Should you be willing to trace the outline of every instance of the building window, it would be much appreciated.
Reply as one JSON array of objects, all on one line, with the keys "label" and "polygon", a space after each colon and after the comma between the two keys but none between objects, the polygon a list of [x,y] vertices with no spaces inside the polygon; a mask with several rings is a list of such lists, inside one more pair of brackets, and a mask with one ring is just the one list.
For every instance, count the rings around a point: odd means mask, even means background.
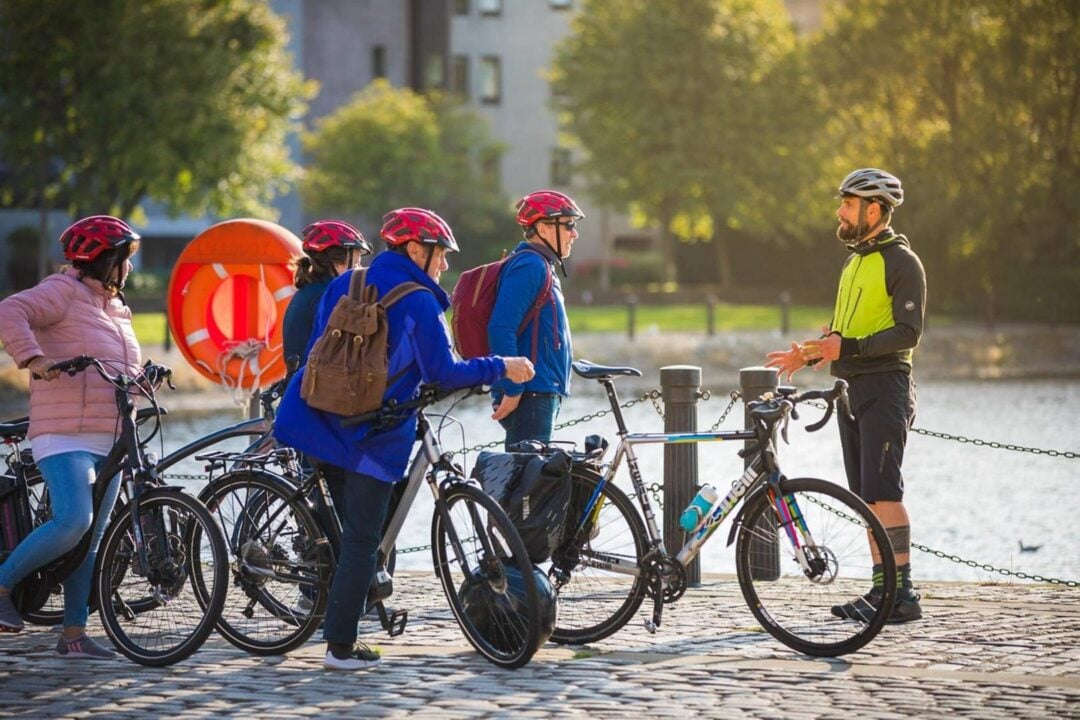
[{"label": "building window", "polygon": [[457,15],[468,15],[470,10],[470,0],[455,0],[454,5],[454,13]]},{"label": "building window", "polygon": [[386,50],[385,46],[377,45],[372,47],[372,78],[383,78],[387,76],[386,65]]},{"label": "building window", "polygon": [[497,16],[501,14],[502,10],[502,0],[477,0],[477,7],[480,14],[484,16]]},{"label": "building window", "polygon": [[550,5],[553,9],[560,10],[566,10],[572,8],[572,0],[549,0]]},{"label": "building window", "polygon": [[452,79],[453,83],[452,90],[466,101],[470,98],[469,75],[469,56],[465,55],[455,55],[453,58],[453,75]]},{"label": "building window", "polygon": [[571,151],[567,148],[557,147],[552,149],[551,155],[550,174],[550,181],[553,185],[560,186],[565,186],[570,184],[572,179],[572,164]]},{"label": "building window", "polygon": [[501,65],[499,56],[485,56],[481,58],[479,72],[479,98],[482,103],[497,104],[501,102]]},{"label": "building window", "polygon": [[480,168],[482,176],[489,187],[497,188],[501,187],[501,156],[499,152],[485,152],[480,159]]},{"label": "building window", "polygon": [[445,87],[446,78],[445,59],[441,53],[430,53],[425,56],[424,63],[424,71],[423,86],[426,88],[440,88]]}]

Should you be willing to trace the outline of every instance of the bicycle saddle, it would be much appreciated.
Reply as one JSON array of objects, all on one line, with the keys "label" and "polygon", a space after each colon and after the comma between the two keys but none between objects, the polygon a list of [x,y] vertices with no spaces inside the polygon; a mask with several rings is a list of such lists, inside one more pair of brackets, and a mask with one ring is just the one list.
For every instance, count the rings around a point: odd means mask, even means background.
[{"label": "bicycle saddle", "polygon": [[29,417],[24,417],[8,422],[0,423],[0,437],[5,441],[15,442],[20,441],[25,437],[28,431],[29,421]]},{"label": "bicycle saddle", "polygon": [[639,377],[643,374],[638,370],[630,367],[614,367],[599,365],[587,360],[584,359],[573,362],[572,366],[574,371],[580,376],[587,379],[598,379],[609,378],[615,376],[630,376]]}]

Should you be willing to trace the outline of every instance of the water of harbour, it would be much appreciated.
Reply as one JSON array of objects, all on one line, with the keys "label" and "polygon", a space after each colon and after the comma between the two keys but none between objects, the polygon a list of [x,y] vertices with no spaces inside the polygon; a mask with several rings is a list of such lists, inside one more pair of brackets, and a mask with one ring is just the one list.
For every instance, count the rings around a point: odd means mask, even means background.
[{"label": "water of harbour", "polygon": [[[1080,581],[1080,460],[984,447],[912,433],[904,465],[906,504],[911,518],[913,542],[981,564],[1050,577]],[[1080,380],[1027,380],[982,382],[920,382],[915,427],[981,440],[1080,453]],[[819,411],[807,407],[801,422],[791,424],[790,445],[781,447],[782,466],[787,476],[812,476],[845,482],[835,420],[818,433],[808,435],[802,427],[816,419]],[[452,410],[459,423],[445,423],[441,435],[445,450],[454,450],[502,438],[501,428],[491,419],[487,398],[470,398]],[[170,415],[166,420],[165,449],[166,453],[196,437],[238,420],[241,411],[234,410],[198,415]],[[737,443],[698,444],[700,479],[722,489],[739,476],[743,461],[736,456]],[[1003,581],[1003,576],[915,550],[912,557],[914,575],[930,580]],[[423,489],[398,542],[399,549],[429,545],[432,501]],[[575,419],[608,406],[597,385],[576,379],[575,395],[564,404],[559,422]],[[724,547],[725,532],[719,532],[702,551],[702,569],[708,572],[734,572],[733,548]],[[664,422],[647,400],[625,411],[631,432],[662,432]],[[599,432],[615,445],[615,423],[607,416],[557,432],[557,439],[581,442],[586,435]],[[647,483],[663,483],[663,446],[638,446],[639,459]],[[712,388],[715,398],[698,406],[699,429],[708,429],[726,406],[728,388]],[[400,554],[400,567],[423,568],[432,565],[429,551]],[[828,386],[828,376],[803,373],[798,378],[804,383]],[[737,429],[742,422],[739,405],[720,429]],[[199,473],[201,465],[190,461],[175,468],[178,473]],[[625,467],[616,482],[626,490],[631,486]],[[1034,552],[1020,552],[1019,542],[1040,548]],[[627,388],[624,400],[634,397],[643,388]],[[197,479],[180,482],[195,490],[202,485]]]}]

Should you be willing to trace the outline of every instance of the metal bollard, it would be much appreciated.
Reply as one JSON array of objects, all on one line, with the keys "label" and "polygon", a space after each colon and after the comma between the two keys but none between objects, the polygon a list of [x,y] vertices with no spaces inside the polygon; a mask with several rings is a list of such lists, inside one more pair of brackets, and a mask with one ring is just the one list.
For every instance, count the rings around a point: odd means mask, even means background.
[{"label": "metal bollard", "polygon": [[786,336],[790,331],[790,310],[791,296],[788,291],[783,291],[780,295],[779,299],[780,303],[780,317],[781,321],[780,325],[781,335]]},{"label": "metal bollard", "polygon": [[[664,444],[664,490],[663,536],[668,551],[677,551],[681,546],[684,532],[679,523],[679,516],[696,494],[698,486],[698,460],[697,445],[693,443]],[[695,432],[697,428],[697,403],[700,395],[701,367],[678,365],[663,367],[660,371],[661,386],[664,404],[664,429],[666,433],[683,432]],[[686,567],[689,584],[700,585],[700,560],[696,558]]]},{"label": "metal bollard", "polygon": [[[762,527],[760,525],[751,544],[752,567],[756,570],[754,580],[775,580],[779,578],[779,545],[775,527]],[[758,399],[767,392],[775,392],[778,380],[777,370],[773,368],[757,367],[749,367],[740,369],[740,384],[744,407],[751,401]],[[751,428],[749,414],[744,408],[744,427]],[[751,457],[744,460],[744,468],[750,465]],[[752,445],[752,441],[745,441],[746,446]],[[763,536],[772,537],[764,540]]]},{"label": "metal bollard", "polygon": [[628,335],[629,340],[633,340],[635,337],[636,311],[637,299],[636,295],[631,294],[626,297],[627,307]]}]

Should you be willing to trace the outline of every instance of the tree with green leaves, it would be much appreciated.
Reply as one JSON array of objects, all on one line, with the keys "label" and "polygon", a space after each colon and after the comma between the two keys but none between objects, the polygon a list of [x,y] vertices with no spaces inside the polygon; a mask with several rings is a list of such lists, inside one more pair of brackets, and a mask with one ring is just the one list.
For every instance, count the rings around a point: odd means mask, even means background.
[{"label": "tree with green leaves", "polygon": [[93,4],[80,0],[0,0],[0,155],[23,183],[16,194],[44,209],[58,200],[72,216],[107,213],[130,217],[147,198],[163,203],[170,212],[277,217],[269,201],[287,188],[297,169],[290,159],[286,139],[314,90],[294,69],[285,48],[287,37],[284,22],[259,0],[113,0]]},{"label": "tree with green leaves", "polygon": [[385,212],[398,206],[420,206],[435,210],[450,223],[462,247],[461,265],[490,260],[494,246],[516,232],[510,205],[499,189],[496,176],[484,169],[496,164],[503,148],[492,139],[484,121],[451,97],[437,93],[421,95],[407,88],[397,88],[377,79],[336,112],[320,120],[316,128],[302,137],[308,168],[300,189],[306,206],[316,212],[361,217],[376,224]]},{"label": "tree with green leaves", "polygon": [[852,4],[834,3],[812,57],[823,86],[829,89],[834,111],[821,136],[837,149],[836,179],[855,166],[877,165],[897,174],[905,184],[908,197],[896,223],[912,237],[926,265],[932,294],[941,309],[981,308],[992,320],[996,304],[1014,316],[1073,319],[1080,313],[1080,138],[1080,7],[1074,0],[973,0],[962,3],[943,3],[932,0],[876,0]]},{"label": "tree with green leaves", "polygon": [[806,151],[808,133],[815,127],[816,104],[788,16],[778,0],[686,0],[675,4],[632,0],[617,3],[587,0],[573,23],[571,35],[558,46],[552,74],[557,108],[564,127],[585,149],[584,166],[592,194],[600,203],[633,211],[663,231],[668,279],[675,279],[673,242],[677,239],[713,241],[717,246],[717,277],[725,286],[732,281],[723,246],[728,232],[753,228],[777,234],[786,222],[781,210],[790,208],[804,192],[814,163]]}]

